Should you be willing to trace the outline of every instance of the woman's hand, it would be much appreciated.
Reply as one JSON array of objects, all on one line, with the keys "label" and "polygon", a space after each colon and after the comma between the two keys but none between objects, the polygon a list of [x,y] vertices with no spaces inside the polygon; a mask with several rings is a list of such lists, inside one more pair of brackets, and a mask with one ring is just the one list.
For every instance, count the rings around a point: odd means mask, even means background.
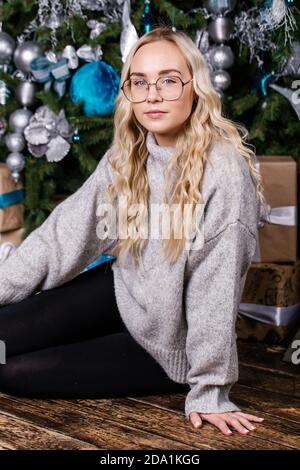
[{"label": "woman's hand", "polygon": [[253,415],[244,413],[239,411],[233,411],[235,412],[215,413],[205,413],[191,412],[189,416],[192,423],[195,428],[198,428],[202,426],[202,420],[205,420],[209,422],[219,428],[224,435],[229,435],[233,433],[228,426],[229,425],[236,429],[240,433],[245,435],[249,433],[249,431],[257,429],[250,421],[261,422],[265,419]]}]

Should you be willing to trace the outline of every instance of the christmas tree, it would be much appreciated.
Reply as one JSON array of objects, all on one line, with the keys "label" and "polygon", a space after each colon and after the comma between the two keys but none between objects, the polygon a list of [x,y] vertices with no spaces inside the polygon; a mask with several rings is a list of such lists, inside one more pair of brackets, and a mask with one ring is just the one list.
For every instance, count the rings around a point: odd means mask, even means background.
[{"label": "christmas tree", "polygon": [[42,223],[60,199],[73,193],[93,171],[112,140],[114,100],[118,92],[119,79],[124,59],[137,38],[159,25],[168,25],[188,33],[205,56],[209,64],[213,83],[222,98],[225,116],[246,126],[249,131],[249,143],[255,146],[258,155],[290,155],[297,160],[300,154],[298,143],[300,138],[299,112],[300,66],[300,16],[296,1],[237,1],[224,0],[200,1],[107,1],[103,0],[41,1],[9,0],[1,4],[2,32],[0,36],[0,89],[1,161],[8,164],[15,179],[23,177],[26,196],[24,201],[26,234]]}]

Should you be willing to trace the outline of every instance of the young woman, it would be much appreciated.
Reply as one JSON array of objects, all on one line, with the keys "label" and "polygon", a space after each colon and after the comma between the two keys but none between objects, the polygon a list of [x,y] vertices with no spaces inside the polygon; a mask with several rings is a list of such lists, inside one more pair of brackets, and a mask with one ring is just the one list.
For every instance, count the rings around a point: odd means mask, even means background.
[{"label": "young woman", "polygon": [[[0,366],[0,391],[17,395],[50,398],[106,398],[186,391],[185,416],[196,427],[206,420],[228,435],[231,427],[244,435],[255,428],[252,423],[263,419],[243,412],[229,397],[229,391],[238,378],[238,364],[235,327],[236,316],[247,272],[255,250],[260,208],[264,201],[260,176],[255,167],[255,154],[245,143],[246,129],[222,116],[220,98],[213,88],[205,60],[193,42],[185,33],[161,26],[142,36],[131,50],[123,67],[120,90],[116,100],[113,143],[101,159],[95,171],[76,192],[56,207],[42,225],[31,233],[0,267],[0,339],[6,343],[7,362]],[[175,218],[165,209],[162,220],[171,229],[166,237],[154,232],[161,208],[176,207]],[[116,259],[84,272],[84,268],[105,252]],[[192,208],[191,217],[182,217],[186,208]]]}]

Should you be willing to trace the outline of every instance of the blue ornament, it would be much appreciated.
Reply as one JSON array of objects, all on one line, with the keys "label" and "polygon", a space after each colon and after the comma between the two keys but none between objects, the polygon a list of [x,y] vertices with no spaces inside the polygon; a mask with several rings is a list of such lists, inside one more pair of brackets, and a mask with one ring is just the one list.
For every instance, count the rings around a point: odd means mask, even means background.
[{"label": "blue ornament", "polygon": [[111,115],[114,110],[116,97],[119,91],[120,77],[111,65],[108,64],[102,60],[90,62],[79,68],[72,77],[70,87],[70,94],[72,102],[75,104],[82,102],[85,115],[92,116],[100,116]]}]

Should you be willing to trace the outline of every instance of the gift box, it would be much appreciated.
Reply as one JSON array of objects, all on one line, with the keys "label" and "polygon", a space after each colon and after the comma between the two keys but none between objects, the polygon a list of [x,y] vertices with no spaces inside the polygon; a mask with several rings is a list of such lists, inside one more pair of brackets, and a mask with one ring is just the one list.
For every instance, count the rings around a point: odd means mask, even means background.
[{"label": "gift box", "polygon": [[25,228],[24,226],[17,229],[0,233],[0,245],[7,242],[10,242],[18,246],[21,244],[24,239],[25,233]]},{"label": "gift box", "polygon": [[21,228],[14,230],[4,232],[0,233],[0,264],[5,261],[22,242],[24,240],[25,234],[25,227],[21,227]]},{"label": "gift box", "polygon": [[259,170],[262,176],[265,197],[267,205],[264,209],[263,213],[265,220],[264,226],[258,229],[258,234],[256,251],[252,259],[253,262],[295,262],[297,259],[297,163],[291,156],[258,156],[256,166]]},{"label": "gift box", "polygon": [[287,264],[277,263],[253,263],[250,267],[248,271],[238,311],[236,326],[236,332],[238,338],[274,344],[287,344],[300,326],[300,261],[299,258],[296,262]]},{"label": "gift box", "polygon": [[12,178],[11,173],[6,164],[0,162],[0,233],[21,228],[24,224],[24,206],[22,202],[25,196],[25,191],[22,182],[15,183]]}]

